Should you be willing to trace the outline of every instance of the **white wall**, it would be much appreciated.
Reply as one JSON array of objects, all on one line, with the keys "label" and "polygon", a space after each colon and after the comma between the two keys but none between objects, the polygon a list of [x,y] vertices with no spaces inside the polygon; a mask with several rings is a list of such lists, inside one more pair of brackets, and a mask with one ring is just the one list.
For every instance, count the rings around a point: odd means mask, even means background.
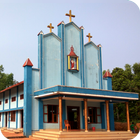
[{"label": "white wall", "polygon": [[[10,108],[16,108],[17,98],[17,87],[15,87],[11,89],[11,97],[10,104]],[[16,97],[16,101],[12,102],[12,97]]]},{"label": "white wall", "polygon": [[11,112],[10,115],[10,128],[16,128],[16,110],[15,112],[15,121],[11,121]]},{"label": "white wall", "polygon": [[[9,90],[5,92],[4,107],[4,110],[9,109]],[[8,99],[8,103],[5,103],[5,99]]]},{"label": "white wall", "polygon": [[23,85],[24,84],[18,86],[18,107],[23,107],[24,103],[24,99],[20,100],[20,95],[24,94],[23,93]]},{"label": "white wall", "polygon": [[22,118],[21,114],[21,110],[18,110],[18,128],[21,128],[21,116]]}]

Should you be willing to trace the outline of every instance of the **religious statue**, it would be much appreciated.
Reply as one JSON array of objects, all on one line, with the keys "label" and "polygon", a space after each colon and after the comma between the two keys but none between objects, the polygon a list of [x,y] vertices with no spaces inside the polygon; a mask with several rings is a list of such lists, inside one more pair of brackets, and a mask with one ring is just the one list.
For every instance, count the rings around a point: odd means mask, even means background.
[{"label": "religious statue", "polygon": [[71,50],[69,54],[67,55],[68,57],[68,70],[72,72],[78,72],[79,70],[78,60],[78,56],[76,55],[74,51],[74,47],[72,46],[71,45],[70,50]]},{"label": "religious statue", "polygon": [[71,69],[75,69],[75,63],[72,57],[71,62]]}]

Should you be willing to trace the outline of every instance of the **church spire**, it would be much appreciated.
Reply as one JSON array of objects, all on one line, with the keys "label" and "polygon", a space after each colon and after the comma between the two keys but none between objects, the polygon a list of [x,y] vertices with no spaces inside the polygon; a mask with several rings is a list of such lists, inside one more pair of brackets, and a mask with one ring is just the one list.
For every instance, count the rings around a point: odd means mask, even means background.
[{"label": "church spire", "polygon": [[64,15],[69,16],[69,22],[73,21],[71,19],[71,17],[75,17],[76,16],[71,14],[71,10],[69,10],[69,14],[67,13]]}]

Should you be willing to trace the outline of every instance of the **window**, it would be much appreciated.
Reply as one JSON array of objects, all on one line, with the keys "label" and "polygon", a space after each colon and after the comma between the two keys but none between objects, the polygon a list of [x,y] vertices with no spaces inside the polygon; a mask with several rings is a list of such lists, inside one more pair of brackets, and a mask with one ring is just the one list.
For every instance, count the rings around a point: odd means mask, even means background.
[{"label": "window", "polygon": [[12,111],[11,114],[11,121],[15,121],[15,111]]},{"label": "window", "polygon": [[24,95],[22,93],[20,96],[20,100],[24,99]]},{"label": "window", "polygon": [[1,102],[0,100],[0,104],[1,106]]},{"label": "window", "polygon": [[101,123],[101,112],[100,107],[88,107],[88,115],[90,119],[90,123]]},{"label": "window", "polygon": [[16,97],[12,97],[12,102],[16,101]]},{"label": "window", "polygon": [[8,99],[5,99],[5,103],[8,103]]},{"label": "window", "polygon": [[43,113],[44,113],[43,117],[44,123],[58,123],[58,106],[56,105],[44,105],[43,108]]},{"label": "window", "polygon": [[0,123],[1,121],[1,112],[0,114]]}]

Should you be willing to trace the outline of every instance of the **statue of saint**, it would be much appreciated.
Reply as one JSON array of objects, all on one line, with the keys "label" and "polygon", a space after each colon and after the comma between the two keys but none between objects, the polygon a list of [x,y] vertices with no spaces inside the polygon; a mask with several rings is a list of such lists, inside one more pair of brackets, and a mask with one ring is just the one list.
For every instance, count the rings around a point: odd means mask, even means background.
[{"label": "statue of saint", "polygon": [[71,69],[75,69],[75,63],[72,57],[71,62]]}]

